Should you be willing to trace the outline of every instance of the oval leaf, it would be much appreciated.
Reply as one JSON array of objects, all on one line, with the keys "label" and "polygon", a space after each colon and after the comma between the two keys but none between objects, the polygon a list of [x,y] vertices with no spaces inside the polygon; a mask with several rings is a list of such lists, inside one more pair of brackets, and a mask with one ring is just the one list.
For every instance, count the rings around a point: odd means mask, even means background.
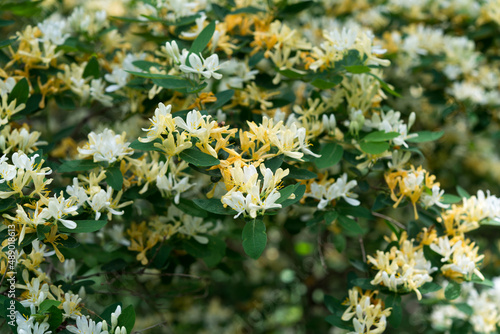
[{"label": "oval leaf", "polygon": [[220,161],[212,156],[194,148],[190,148],[181,152],[179,155],[180,158],[185,161],[199,167],[207,167],[214,166],[220,164]]},{"label": "oval leaf", "polygon": [[366,153],[375,155],[384,153],[384,152],[388,150],[390,146],[389,143],[385,142],[361,142],[360,145],[361,150]]},{"label": "oval leaf", "polygon": [[334,165],[338,163],[342,159],[343,155],[343,151],[344,151],[342,146],[335,143],[329,143],[323,146],[319,154],[321,154],[321,157],[316,159],[315,163],[318,168],[326,168]]},{"label": "oval leaf", "polygon": [[454,281],[450,281],[448,285],[446,287],[444,292],[445,296],[446,299],[451,300],[457,299],[461,294],[461,285]]},{"label": "oval leaf", "polygon": [[267,243],[266,227],[263,221],[259,219],[254,219],[254,220],[247,222],[242,232],[243,247],[246,254],[250,257],[254,259],[258,259],[264,250]]},{"label": "oval leaf", "polygon": [[196,53],[197,54],[202,52],[210,41],[215,31],[215,21],[212,21],[203,29],[194,41],[189,51],[192,53]]}]

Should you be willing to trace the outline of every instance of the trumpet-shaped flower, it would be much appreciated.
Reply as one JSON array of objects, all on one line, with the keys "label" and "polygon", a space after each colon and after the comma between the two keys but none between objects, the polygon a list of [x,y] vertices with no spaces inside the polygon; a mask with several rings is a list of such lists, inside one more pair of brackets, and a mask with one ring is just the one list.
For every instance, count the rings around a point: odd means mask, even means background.
[{"label": "trumpet-shaped flower", "polygon": [[91,132],[88,136],[89,140],[87,144],[85,144],[83,148],[78,147],[78,151],[82,157],[93,156],[94,162],[104,161],[110,163],[114,162],[121,159],[125,156],[133,154],[133,150],[129,147],[129,143],[125,141],[125,133],[118,135],[109,129],[105,129],[102,133],[98,134]]}]

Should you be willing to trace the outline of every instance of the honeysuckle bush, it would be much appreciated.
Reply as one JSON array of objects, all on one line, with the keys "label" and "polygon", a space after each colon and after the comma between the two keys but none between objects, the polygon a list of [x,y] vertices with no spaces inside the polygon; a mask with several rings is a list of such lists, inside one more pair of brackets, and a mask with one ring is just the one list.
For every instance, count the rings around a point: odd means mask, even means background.
[{"label": "honeysuckle bush", "polygon": [[[499,174],[500,2],[496,1],[221,1],[44,1],[10,1],[0,5],[4,41],[0,42],[0,212],[3,218],[0,272],[2,276],[1,312],[3,329],[19,333],[271,333],[380,333],[384,332],[411,333],[495,333],[500,325],[500,288],[499,245],[495,232],[500,223]],[[16,282],[14,295],[9,289],[12,278]],[[8,250],[14,239],[15,252]]]}]

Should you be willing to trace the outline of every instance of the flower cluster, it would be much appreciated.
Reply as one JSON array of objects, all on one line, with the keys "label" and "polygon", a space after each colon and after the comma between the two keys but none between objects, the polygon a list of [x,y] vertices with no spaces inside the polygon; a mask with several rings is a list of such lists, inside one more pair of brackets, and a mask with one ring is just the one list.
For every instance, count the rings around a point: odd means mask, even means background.
[{"label": "flower cluster", "polygon": [[368,263],[372,265],[374,269],[378,271],[371,283],[374,285],[382,285],[392,291],[397,292],[401,290],[411,291],[415,292],[419,300],[423,297],[418,288],[434,279],[430,275],[437,270],[424,255],[422,246],[413,246],[414,240],[408,240],[405,232],[399,237],[398,246],[392,246],[388,252],[378,251],[374,257],[368,256]]},{"label": "flower cluster", "polygon": [[376,298],[377,292],[367,290],[363,293],[361,289],[357,287],[349,290],[348,298],[345,302],[348,306],[342,316],[342,320],[346,321],[350,321],[351,319],[354,327],[354,333],[382,333],[385,331],[387,324],[387,319],[391,314],[391,308],[385,308],[382,301],[380,299]]},{"label": "flower cluster", "polygon": [[[357,333],[381,333],[387,330],[406,332],[415,323],[446,331],[493,332],[499,324],[498,283],[487,280],[498,275],[499,245],[492,230],[500,225],[498,130],[500,125],[499,1],[407,1],[395,0],[247,1],[162,0],[154,1],[22,1],[0,4],[0,25],[5,33],[0,45],[0,237],[0,275],[18,289],[2,296],[1,305],[15,305],[11,314],[0,312],[12,332],[127,334],[148,330],[201,333],[288,332],[329,332],[329,324]],[[421,314],[439,299],[429,325]],[[493,289],[476,290],[473,284],[494,285]],[[317,306],[324,302],[331,315]]]}]

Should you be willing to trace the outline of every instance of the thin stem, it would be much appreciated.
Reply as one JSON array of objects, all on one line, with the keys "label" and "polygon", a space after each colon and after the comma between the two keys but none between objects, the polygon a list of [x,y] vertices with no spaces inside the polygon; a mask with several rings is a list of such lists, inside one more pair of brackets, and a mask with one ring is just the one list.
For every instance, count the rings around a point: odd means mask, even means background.
[{"label": "thin stem", "polygon": [[138,334],[143,332],[143,331],[151,329],[156,327],[161,326],[168,323],[168,321],[166,321],[159,323],[145,328],[143,329],[134,331],[132,334]]},{"label": "thin stem", "polygon": [[366,253],[364,245],[363,238],[361,237],[360,236],[359,241],[361,250],[363,259],[363,261],[365,264],[367,260],[366,256]]},{"label": "thin stem", "polygon": [[388,216],[372,211],[372,215],[385,219],[399,227],[400,229],[405,230],[406,230],[406,228],[403,224],[392,218]]}]

